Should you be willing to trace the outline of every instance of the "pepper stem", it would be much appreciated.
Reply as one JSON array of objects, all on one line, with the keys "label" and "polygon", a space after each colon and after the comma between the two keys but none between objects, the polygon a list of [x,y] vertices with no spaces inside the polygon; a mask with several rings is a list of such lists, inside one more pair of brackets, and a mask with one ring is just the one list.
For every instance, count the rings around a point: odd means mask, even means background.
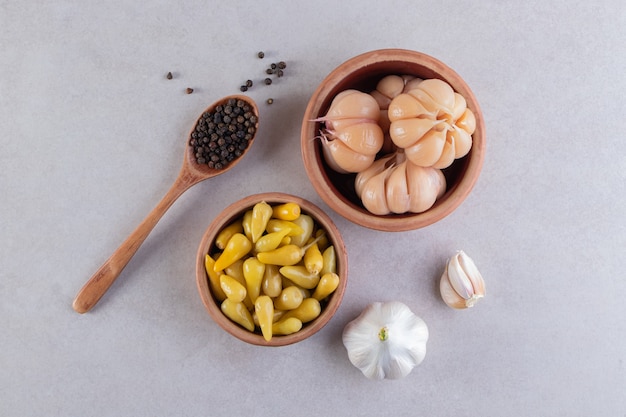
[{"label": "pepper stem", "polygon": [[382,327],[379,331],[378,336],[379,340],[384,342],[385,341],[388,339],[388,331],[387,327]]}]

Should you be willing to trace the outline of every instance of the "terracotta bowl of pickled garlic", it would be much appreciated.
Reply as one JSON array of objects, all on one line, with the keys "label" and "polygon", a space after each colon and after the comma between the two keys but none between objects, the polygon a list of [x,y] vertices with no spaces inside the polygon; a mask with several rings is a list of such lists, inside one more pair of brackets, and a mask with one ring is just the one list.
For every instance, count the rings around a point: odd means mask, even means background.
[{"label": "terracotta bowl of pickled garlic", "polygon": [[[482,167],[485,151],[485,130],[483,116],[475,96],[463,79],[452,69],[437,59],[419,52],[401,49],[384,49],[364,53],[348,60],[329,73],[314,92],[308,103],[303,119],[301,133],[301,151],[306,172],[313,186],[325,203],[340,215],[356,224],[375,230],[397,232],[418,229],[432,224],[444,218],[457,209],[470,193],[478,178]],[[355,190],[354,185],[356,174],[341,174],[330,168],[323,155],[322,142],[319,138],[323,124],[318,119],[326,115],[332,101],[341,91],[353,89],[368,93],[376,89],[377,83],[387,75],[407,75],[425,79],[437,78],[447,82],[455,92],[463,96],[476,119],[476,127],[472,137],[472,146],[468,154],[456,160],[448,168],[442,169],[447,183],[445,193],[428,209],[420,213],[413,213],[374,215],[365,208]]]},{"label": "terracotta bowl of pickled garlic", "polygon": [[[212,319],[224,330],[240,340],[254,345],[265,346],[283,346],[293,344],[307,339],[322,329],[330,320],[340,306],[346,288],[348,272],[348,259],[344,242],[339,231],[329,216],[314,204],[300,197],[288,194],[276,192],[269,192],[252,195],[235,202],[224,209],[210,224],[203,235],[198,249],[196,261],[196,275],[197,287],[202,301]],[[302,213],[312,217],[317,227],[324,230],[329,244],[334,246],[336,258],[336,273],[339,277],[339,283],[334,292],[320,302],[321,311],[318,317],[308,323],[304,323],[301,329],[294,333],[286,335],[273,335],[269,341],[265,340],[258,327],[252,332],[231,320],[221,311],[219,299],[212,293],[205,264],[205,255],[214,253],[218,250],[215,245],[216,238],[220,231],[230,224],[241,219],[246,211],[250,210],[258,203],[263,201],[272,206],[291,202],[299,205]]]}]

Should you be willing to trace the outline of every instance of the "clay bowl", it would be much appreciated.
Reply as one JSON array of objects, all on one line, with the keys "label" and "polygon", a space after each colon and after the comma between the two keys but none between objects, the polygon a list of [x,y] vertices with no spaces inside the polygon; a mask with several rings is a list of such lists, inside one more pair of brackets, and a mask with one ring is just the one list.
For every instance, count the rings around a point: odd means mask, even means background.
[{"label": "clay bowl", "polygon": [[[196,269],[197,287],[203,303],[212,319],[223,329],[238,339],[251,344],[262,346],[283,346],[299,342],[308,338],[323,328],[335,314],[342,300],[346,286],[347,280],[348,262],[346,249],[341,234],[329,216],[311,202],[296,196],[275,192],[248,196],[226,207],[212,222],[205,231],[197,252]],[[230,320],[221,312],[220,305],[212,293],[205,268],[205,254],[215,252],[214,242],[217,235],[225,226],[242,217],[245,212],[262,200],[271,205],[289,202],[294,202],[300,205],[302,213],[306,213],[312,217],[317,225],[325,230],[330,243],[335,247],[337,267],[337,273],[340,278],[339,286],[328,298],[321,302],[322,311],[316,319],[303,325],[302,329],[295,333],[283,336],[274,335],[270,341],[266,341],[258,330],[253,333]]]},{"label": "clay bowl", "polygon": [[[313,186],[324,202],[340,215],[356,224],[376,230],[396,232],[418,229],[432,224],[442,219],[454,211],[465,199],[475,185],[482,167],[485,151],[485,130],[483,116],[475,96],[469,87],[459,75],[443,63],[432,57],[415,51],[396,49],[386,49],[368,52],[350,59],[336,68],[323,80],[310,99],[303,118],[301,133],[301,152],[307,174]],[[364,208],[354,189],[354,181],[356,174],[340,174],[330,169],[324,160],[322,153],[321,141],[312,139],[320,135],[321,123],[312,121],[326,114],[332,100],[340,91],[353,88],[365,92],[373,91],[378,81],[385,75],[411,75],[421,78],[439,78],[449,83],[455,91],[464,96],[468,107],[473,111],[476,118],[476,129],[473,135],[473,145],[468,155],[455,161],[451,166],[443,171],[447,182],[446,193],[427,211],[416,214],[412,213],[383,215],[373,215]]]}]

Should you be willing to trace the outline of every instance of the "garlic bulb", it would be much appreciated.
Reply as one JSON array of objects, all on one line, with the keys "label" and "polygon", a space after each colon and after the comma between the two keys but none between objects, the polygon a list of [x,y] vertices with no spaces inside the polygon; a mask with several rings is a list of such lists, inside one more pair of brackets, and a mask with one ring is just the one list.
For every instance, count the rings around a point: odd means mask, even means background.
[{"label": "garlic bulb", "polygon": [[443,169],[451,165],[453,161],[466,155],[470,150],[472,143],[472,136],[476,127],[476,121],[473,112],[469,109],[463,96],[455,92],[449,84],[439,79],[428,79],[413,83],[389,103],[388,116],[390,122],[389,135],[396,146],[404,149],[408,159],[416,165]]},{"label": "garlic bulb", "polygon": [[446,180],[441,170],[435,168],[418,166],[406,159],[403,153],[399,152],[379,158],[367,169],[358,173],[355,179],[355,191],[368,211],[377,215],[383,215],[391,213],[399,214],[408,212],[419,213],[428,210],[446,191]]},{"label": "garlic bulb", "polygon": [[468,308],[474,306],[477,301],[485,295],[485,286],[483,278],[472,259],[461,250],[449,259],[440,281],[440,289],[441,295],[445,303],[452,308],[461,309]]},{"label": "garlic bulb", "polygon": [[383,130],[378,123],[380,116],[380,109],[375,99],[369,94],[352,89],[343,91],[334,98],[327,113],[324,117],[314,120],[320,122],[324,122],[324,127],[320,133],[324,157],[329,166],[334,170],[341,173],[358,172],[368,167],[374,160],[376,155],[383,146],[384,136]]},{"label": "garlic bulb", "polygon": [[393,99],[404,92],[414,88],[422,79],[409,75],[389,75],[382,78],[377,84],[376,89],[369,93],[377,101],[380,108],[380,117],[378,122],[384,133],[384,140],[382,150],[384,154],[390,153],[397,150],[389,134],[390,120],[388,114],[389,105]]},{"label": "garlic bulb", "polygon": [[343,343],[348,353],[349,359],[354,366],[360,369],[367,378],[380,380],[385,378],[392,379],[399,379],[409,374],[413,368],[422,362],[426,353],[426,345],[429,335],[428,327],[424,321],[413,313],[406,305],[400,302],[394,301],[385,303],[377,302],[368,305],[359,316],[345,326],[342,337]]}]

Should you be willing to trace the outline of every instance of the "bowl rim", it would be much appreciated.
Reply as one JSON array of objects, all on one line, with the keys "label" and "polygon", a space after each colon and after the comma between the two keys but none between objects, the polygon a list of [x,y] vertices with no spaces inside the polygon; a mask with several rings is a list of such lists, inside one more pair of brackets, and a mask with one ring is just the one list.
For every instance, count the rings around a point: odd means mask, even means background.
[{"label": "bowl rim", "polygon": [[[349,59],[338,66],[325,77],[313,93],[307,105],[302,122],[301,133],[301,153],[308,177],[314,188],[325,203],[338,214],[354,223],[374,230],[398,232],[418,229],[434,223],[451,214],[467,197],[477,182],[484,161],[485,151],[485,131],[483,114],[475,95],[465,81],[451,68],[438,59],[424,53],[411,50],[394,48],[396,49],[382,49],[366,52]],[[324,99],[350,75],[351,70],[377,66],[387,62],[395,62],[423,67],[437,75],[449,84],[466,99],[468,107],[473,111],[476,119],[476,129],[473,135],[473,143],[467,163],[465,173],[459,181],[446,191],[444,198],[439,199],[432,208],[422,213],[412,214],[376,216],[345,198],[340,197],[333,187],[329,187],[328,177],[321,166],[321,153],[314,139],[315,135],[314,125],[311,121],[319,117]]]},{"label": "bowl rim", "polygon": [[[348,266],[348,259],[345,244],[340,231],[330,217],[316,205],[310,201],[298,196],[280,192],[264,192],[247,196],[228,205],[216,216],[203,233],[196,256],[196,280],[197,288],[204,306],[214,321],[224,330],[241,341],[260,346],[284,346],[299,342],[313,335],[323,328],[335,314],[341,303],[347,286]],[[212,297],[205,268],[205,256],[212,247],[214,237],[224,226],[242,215],[248,209],[260,201],[265,201],[271,204],[294,202],[300,205],[302,212],[311,215],[318,224],[325,229],[330,242],[334,245],[337,258],[337,273],[341,279],[339,285],[326,304],[319,317],[304,326],[301,330],[290,335],[280,336],[275,336],[268,342],[259,334],[251,332],[231,321],[222,313],[218,304]]]}]

